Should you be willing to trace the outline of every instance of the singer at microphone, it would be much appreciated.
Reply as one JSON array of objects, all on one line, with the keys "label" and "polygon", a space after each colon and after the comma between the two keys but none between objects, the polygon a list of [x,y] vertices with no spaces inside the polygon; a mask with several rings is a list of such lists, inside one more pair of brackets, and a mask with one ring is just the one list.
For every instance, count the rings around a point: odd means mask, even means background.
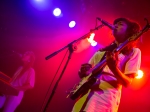
[{"label": "singer at microphone", "polygon": [[97,19],[103,23],[101,24],[105,24],[104,25],[109,27],[110,29],[114,30],[115,28],[115,26],[109,23],[102,19],[98,17],[97,18]]},{"label": "singer at microphone", "polygon": [[[122,86],[127,87],[132,83],[133,79],[137,76],[137,72],[140,68],[141,62],[141,50],[135,46],[136,42],[134,43],[130,43],[126,46],[123,47],[119,50],[122,52],[112,52],[116,49],[120,48],[120,45],[126,45],[124,44],[128,42],[126,40],[135,35],[140,31],[140,27],[138,23],[132,21],[126,18],[118,18],[113,21],[113,24],[108,23],[108,22],[101,19],[102,18],[96,18],[99,20],[105,25],[112,29],[112,35],[114,38],[114,42],[110,45],[103,48],[102,50],[96,51],[87,63],[82,64],[78,73],[79,77],[81,78],[81,82],[76,86],[71,94],[75,96],[71,97],[71,98],[76,99],[74,106],[71,112],[109,112],[117,112],[119,107],[120,101],[122,95],[121,94]],[[107,38],[102,38],[106,41],[107,41]],[[86,57],[86,54],[85,56],[82,57]]]}]

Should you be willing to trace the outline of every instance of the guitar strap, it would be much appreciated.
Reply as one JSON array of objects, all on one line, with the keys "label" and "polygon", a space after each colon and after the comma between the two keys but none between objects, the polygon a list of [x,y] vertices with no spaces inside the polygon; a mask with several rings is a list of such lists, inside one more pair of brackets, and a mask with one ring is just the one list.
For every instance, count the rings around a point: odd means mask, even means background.
[{"label": "guitar strap", "polygon": [[[111,52],[115,49],[117,48],[117,43],[115,41],[113,42],[108,46],[106,46],[106,47],[99,50],[101,52],[105,52],[103,55],[103,56],[99,62],[99,63],[103,61],[106,57],[106,53],[107,51]],[[105,66],[103,66],[99,71],[98,73],[100,74]]]}]

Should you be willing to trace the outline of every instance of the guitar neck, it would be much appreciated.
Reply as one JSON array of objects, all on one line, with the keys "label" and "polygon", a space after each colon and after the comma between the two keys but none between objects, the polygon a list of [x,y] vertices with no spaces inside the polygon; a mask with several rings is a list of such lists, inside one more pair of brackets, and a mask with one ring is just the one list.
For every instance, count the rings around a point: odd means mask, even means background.
[{"label": "guitar neck", "polygon": [[92,69],[92,74],[94,74],[94,76],[101,72],[103,68],[106,64],[106,59],[103,59],[102,61],[95,65]]}]

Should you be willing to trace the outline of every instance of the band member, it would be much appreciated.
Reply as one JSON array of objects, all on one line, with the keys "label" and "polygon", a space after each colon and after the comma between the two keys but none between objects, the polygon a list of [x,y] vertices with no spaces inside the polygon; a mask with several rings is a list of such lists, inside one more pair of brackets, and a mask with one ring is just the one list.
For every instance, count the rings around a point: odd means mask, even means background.
[{"label": "band member", "polygon": [[12,78],[11,78],[9,82],[11,86],[19,91],[19,94],[17,96],[9,95],[4,95],[6,94],[2,95],[1,93],[0,99],[1,109],[3,106],[3,112],[14,112],[17,107],[21,102],[24,95],[24,93],[25,91],[34,87],[35,77],[35,72],[33,68],[32,67],[34,63],[35,59],[35,56],[33,52],[32,51],[29,51],[25,52],[21,59],[22,59],[23,65],[19,67]]},{"label": "band member", "polygon": [[[97,79],[96,83],[89,89],[87,93],[83,95],[78,99],[76,101],[72,110],[72,112],[117,112],[120,102],[122,86],[126,87],[130,85],[132,81],[135,77],[137,72],[140,67],[141,63],[141,53],[140,49],[135,46],[137,42],[133,42],[127,46],[119,53],[114,53],[112,52],[113,50],[111,45],[101,50],[96,52],[90,60],[89,63],[85,64],[82,65],[79,71],[79,75],[82,80],[86,79],[88,71],[89,70],[93,67],[100,61],[106,51],[106,66],[105,66],[100,74],[101,74]],[[115,39],[113,46],[115,45],[116,47],[120,45],[126,40],[138,32],[140,28],[138,24],[126,18],[117,18],[114,22],[115,29],[113,31],[113,35]]]}]

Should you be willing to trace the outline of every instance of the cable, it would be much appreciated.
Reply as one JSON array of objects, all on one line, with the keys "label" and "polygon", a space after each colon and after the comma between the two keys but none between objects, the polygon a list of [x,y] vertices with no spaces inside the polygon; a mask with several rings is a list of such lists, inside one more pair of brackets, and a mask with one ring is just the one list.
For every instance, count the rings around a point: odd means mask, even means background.
[{"label": "cable", "polygon": [[67,54],[68,50],[67,50],[58,68],[55,74],[53,80],[52,78],[52,82],[51,82],[47,92],[46,91],[46,96],[45,96],[43,104],[41,108],[41,112],[43,112],[44,107],[46,100],[47,96],[49,92],[53,82],[61,66]]}]

